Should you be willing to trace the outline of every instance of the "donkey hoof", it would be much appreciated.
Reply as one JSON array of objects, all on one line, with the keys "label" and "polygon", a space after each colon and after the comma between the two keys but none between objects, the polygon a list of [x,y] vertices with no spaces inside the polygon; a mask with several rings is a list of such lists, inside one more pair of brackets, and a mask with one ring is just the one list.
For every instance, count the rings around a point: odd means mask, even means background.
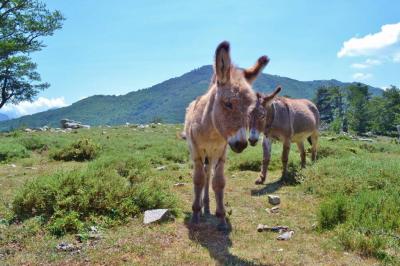
[{"label": "donkey hoof", "polygon": [[222,232],[226,232],[228,230],[228,226],[225,220],[224,222],[220,222],[217,226],[217,230]]},{"label": "donkey hoof", "polygon": [[264,182],[265,178],[264,180],[261,178],[257,178],[259,179],[256,179],[255,183],[256,185],[260,185],[264,184]]},{"label": "donkey hoof", "polygon": [[200,213],[193,213],[191,220],[191,223],[194,224],[198,224],[200,221]]}]

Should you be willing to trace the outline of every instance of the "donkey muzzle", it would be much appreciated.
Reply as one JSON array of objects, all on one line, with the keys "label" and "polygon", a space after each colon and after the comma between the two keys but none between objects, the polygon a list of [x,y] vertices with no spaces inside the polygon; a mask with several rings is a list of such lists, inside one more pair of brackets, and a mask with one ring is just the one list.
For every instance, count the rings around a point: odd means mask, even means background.
[{"label": "donkey muzzle", "polygon": [[245,128],[241,128],[236,134],[228,139],[228,143],[230,147],[233,151],[237,153],[241,153],[247,146],[246,134],[246,130]]},{"label": "donkey muzzle", "polygon": [[251,146],[255,146],[257,144],[259,136],[259,132],[257,130],[253,129],[251,130],[250,131],[250,135],[248,141],[249,141]]}]

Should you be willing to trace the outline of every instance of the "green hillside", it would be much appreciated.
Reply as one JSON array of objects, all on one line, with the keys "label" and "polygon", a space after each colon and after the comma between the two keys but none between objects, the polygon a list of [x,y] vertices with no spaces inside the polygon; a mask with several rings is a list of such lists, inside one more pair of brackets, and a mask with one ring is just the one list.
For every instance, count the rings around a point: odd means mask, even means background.
[{"label": "green hillside", "polygon": [[[134,123],[147,123],[157,118],[169,123],[179,123],[184,121],[185,109],[190,102],[198,96],[202,94],[207,90],[212,74],[212,66],[208,65],[189,72],[179,77],[170,79],[146,89],[136,91],[120,96],[110,96],[98,95],[92,96],[77,102],[69,106],[22,117],[7,121],[0,122],[0,131],[8,130],[21,127],[38,127],[46,125],[54,127],[59,127],[59,121],[63,118],[67,118],[79,121],[86,124],[95,125],[112,125],[123,124],[127,122]],[[283,85],[283,95],[287,95],[298,98],[312,98],[317,88],[323,86],[346,86],[350,84],[334,80],[300,81],[284,77],[266,74],[262,74],[254,84],[254,88],[258,91],[265,92],[270,91],[278,85]],[[376,88],[370,87],[372,94],[381,94],[381,90]]]}]

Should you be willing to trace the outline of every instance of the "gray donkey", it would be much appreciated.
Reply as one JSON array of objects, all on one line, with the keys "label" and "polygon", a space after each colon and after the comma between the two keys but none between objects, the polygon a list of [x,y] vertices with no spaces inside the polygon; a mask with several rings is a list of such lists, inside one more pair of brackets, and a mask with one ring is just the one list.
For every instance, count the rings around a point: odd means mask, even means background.
[{"label": "gray donkey", "polygon": [[257,93],[257,100],[256,105],[250,115],[250,134],[249,141],[252,146],[255,146],[258,140],[260,131],[264,133],[263,145],[263,161],[260,176],[256,181],[256,184],[262,184],[266,181],[268,167],[270,160],[272,143],[271,138],[277,139],[283,142],[282,162],[283,168],[282,175],[284,178],[287,174],[287,165],[291,142],[296,142],[301,156],[301,166],[305,168],[306,162],[306,155],[303,142],[307,138],[312,146],[312,160],[315,161],[317,153],[319,120],[320,122],[319,112],[315,105],[310,101],[306,99],[292,99],[284,97],[275,97],[281,90],[280,86],[272,93],[265,96],[261,94]]}]

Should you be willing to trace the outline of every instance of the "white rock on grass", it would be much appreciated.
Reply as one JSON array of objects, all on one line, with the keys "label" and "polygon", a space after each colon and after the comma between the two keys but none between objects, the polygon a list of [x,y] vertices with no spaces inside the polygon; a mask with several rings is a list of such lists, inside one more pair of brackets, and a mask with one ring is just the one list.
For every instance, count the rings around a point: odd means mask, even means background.
[{"label": "white rock on grass", "polygon": [[167,167],[165,166],[160,166],[156,168],[156,170],[161,171],[166,170]]},{"label": "white rock on grass", "polygon": [[169,218],[170,214],[169,210],[167,209],[152,209],[154,210],[149,210],[145,211],[144,215],[144,219],[143,223],[146,224],[163,221]]},{"label": "white rock on grass", "polygon": [[294,234],[294,231],[288,231],[286,232],[285,232],[277,237],[277,240],[290,240]]},{"label": "white rock on grass", "polygon": [[268,202],[272,205],[276,205],[280,204],[280,197],[276,195],[268,195]]}]

